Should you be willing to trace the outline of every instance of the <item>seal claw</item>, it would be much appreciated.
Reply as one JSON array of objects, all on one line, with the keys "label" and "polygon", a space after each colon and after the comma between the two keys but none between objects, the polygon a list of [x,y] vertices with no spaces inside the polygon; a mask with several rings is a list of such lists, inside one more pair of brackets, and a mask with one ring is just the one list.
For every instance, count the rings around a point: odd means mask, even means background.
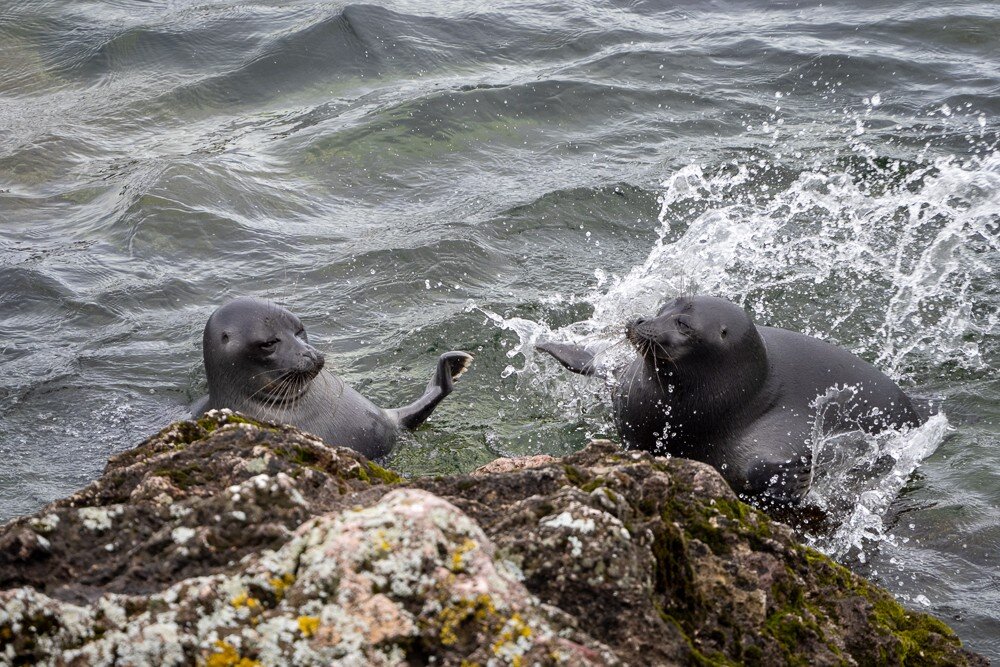
[{"label": "seal claw", "polygon": [[448,366],[448,370],[453,381],[457,380],[460,377],[470,368],[474,359],[474,355],[459,351],[453,351],[443,355]]}]

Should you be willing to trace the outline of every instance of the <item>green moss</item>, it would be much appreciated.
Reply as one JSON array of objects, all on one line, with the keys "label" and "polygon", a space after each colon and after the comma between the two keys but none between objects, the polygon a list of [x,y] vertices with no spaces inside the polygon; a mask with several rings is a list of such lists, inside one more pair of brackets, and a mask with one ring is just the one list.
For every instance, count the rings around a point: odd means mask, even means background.
[{"label": "green moss", "polygon": [[655,559],[653,577],[654,590],[661,595],[666,613],[676,613],[691,626],[687,631],[693,631],[696,620],[694,612],[700,605],[700,598],[694,584],[694,577],[686,551],[684,536],[673,524],[666,522],[653,528],[653,537],[652,552]]},{"label": "green moss", "polygon": [[716,516],[711,510],[700,513],[688,513],[687,519],[684,524],[686,534],[693,539],[697,539],[706,544],[715,555],[727,555],[731,553],[731,546],[727,537],[728,532],[726,528],[713,524],[712,519]]},{"label": "green moss", "polygon": [[757,646],[751,644],[743,648],[741,659],[743,664],[747,667],[762,667],[764,655],[762,650]]},{"label": "green moss", "polygon": [[199,464],[192,463],[184,466],[156,469],[153,474],[157,476],[169,479],[173,485],[182,490],[186,490],[201,483],[204,471]]},{"label": "green moss", "polygon": [[838,591],[840,597],[859,596],[869,601],[872,606],[869,622],[877,633],[898,640],[892,646],[898,650],[898,655],[871,656],[875,662],[898,662],[909,665],[953,664],[957,656],[953,650],[961,648],[961,642],[951,629],[941,621],[923,613],[908,611],[889,594],[851,572],[822,554],[807,547],[801,547],[799,551],[808,565],[811,573],[822,587]]},{"label": "green moss", "polygon": [[293,445],[291,448],[279,447],[274,450],[276,454],[288,461],[297,465],[315,468],[321,457],[319,453],[310,448],[304,447],[300,445]]},{"label": "green moss", "polygon": [[871,621],[874,627],[881,632],[889,634],[897,639],[899,652],[897,659],[902,663],[908,665],[928,665],[953,664],[956,657],[953,650],[961,647],[961,642],[951,629],[941,621],[923,613],[907,611],[888,594],[881,591],[873,591],[877,597],[873,602]]},{"label": "green moss", "polygon": [[389,485],[401,483],[403,480],[399,475],[376,464],[369,462],[365,462],[358,467],[355,473],[357,478],[369,484],[381,482]]},{"label": "green moss", "polygon": [[378,480],[385,484],[396,484],[400,483],[404,480],[396,473],[380,466],[374,463],[368,462],[367,465],[369,476]]},{"label": "green moss", "polygon": [[742,524],[747,523],[754,512],[750,507],[737,500],[735,501],[724,498],[715,498],[714,505],[719,512],[728,518]]},{"label": "green moss", "polygon": [[[838,564],[823,554],[809,547],[799,547],[798,550],[808,564],[810,570],[820,586],[831,586],[843,591],[855,592],[857,585],[854,576],[848,569]],[[867,591],[858,594],[867,595]]]},{"label": "green moss", "polygon": [[204,415],[195,421],[196,424],[207,433],[211,433],[225,425],[236,424],[248,424],[260,428],[270,430],[274,430],[273,428],[264,423],[244,416],[238,413],[229,413],[231,414],[211,416]]},{"label": "green moss", "polygon": [[770,615],[765,622],[764,634],[774,639],[778,644],[786,660],[786,664],[804,667],[808,667],[809,663],[808,659],[800,653],[800,646],[812,642],[817,638],[816,631],[818,627],[814,621],[807,621],[801,616],[797,614],[794,606],[780,610]]},{"label": "green moss", "polygon": [[587,483],[589,479],[580,469],[573,465],[569,464],[564,464],[564,472],[569,482],[575,486],[580,487]]},{"label": "green moss", "polygon": [[694,646],[689,634],[678,620],[678,619],[663,610],[659,605],[655,605],[661,620],[676,628],[686,643],[690,653],[690,664],[700,667],[735,667],[739,664],[731,660],[722,653],[716,652],[704,653]]}]

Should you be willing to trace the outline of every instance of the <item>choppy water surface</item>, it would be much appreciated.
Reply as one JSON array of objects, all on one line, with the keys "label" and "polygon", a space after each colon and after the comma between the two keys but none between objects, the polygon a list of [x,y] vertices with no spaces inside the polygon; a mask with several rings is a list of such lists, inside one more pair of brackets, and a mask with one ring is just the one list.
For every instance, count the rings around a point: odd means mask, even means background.
[{"label": "choppy water surface", "polygon": [[841,529],[809,538],[850,566],[951,623],[972,648],[1000,659],[1000,345],[1000,147],[1000,10],[994,2],[815,3],[657,2],[399,2],[376,5],[252,2],[48,2],[21,0],[0,13],[0,517],[30,512],[96,478],[108,457],[185,413],[186,404],[201,393],[200,332],[209,313],[230,296],[249,294],[276,300],[300,315],[338,373],[384,405],[400,404],[419,394],[440,351],[459,347],[478,356],[459,389],[390,462],[408,475],[465,471],[498,455],[572,452],[594,435],[613,434],[603,383],[570,375],[530,351],[539,335],[589,342],[623,358],[622,323],[680,292],[709,292],[739,301],[763,323],[801,330],[845,346],[884,369],[938,414],[919,430],[851,443],[853,458],[837,461],[838,443],[818,439],[817,456],[836,465],[869,469],[855,487],[833,472],[817,480],[812,500],[840,513]]}]

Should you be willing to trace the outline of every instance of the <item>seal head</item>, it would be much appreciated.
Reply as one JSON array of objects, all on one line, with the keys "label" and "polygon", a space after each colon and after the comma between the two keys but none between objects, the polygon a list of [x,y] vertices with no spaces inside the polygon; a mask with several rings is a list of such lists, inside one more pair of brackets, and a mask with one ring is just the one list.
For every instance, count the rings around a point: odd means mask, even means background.
[{"label": "seal head", "polygon": [[211,403],[217,405],[226,405],[235,410],[251,413],[289,409],[310,391],[312,381],[325,366],[324,355],[310,345],[304,326],[294,314],[273,304],[248,298],[240,298],[221,307],[210,317],[203,334],[204,363],[209,382]]},{"label": "seal head", "polygon": [[[637,350],[638,358],[622,376],[613,396],[619,429],[628,442],[643,449],[692,457],[701,442],[734,429],[746,419],[745,410],[765,384],[768,374],[767,352],[763,340],[747,313],[735,304],[715,297],[682,297],[665,304],[652,319],[637,319],[626,326],[626,337]],[[650,420],[659,421],[665,408],[670,414],[660,428],[651,428]],[[658,411],[654,404],[665,406]]]}]

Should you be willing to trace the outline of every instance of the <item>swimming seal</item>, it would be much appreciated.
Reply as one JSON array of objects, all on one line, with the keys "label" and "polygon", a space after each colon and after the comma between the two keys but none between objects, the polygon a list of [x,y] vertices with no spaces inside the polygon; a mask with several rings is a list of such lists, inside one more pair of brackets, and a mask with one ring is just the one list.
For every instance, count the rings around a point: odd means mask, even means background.
[{"label": "swimming seal", "polygon": [[415,429],[426,420],[438,403],[452,391],[453,383],[470,365],[473,356],[463,352],[451,351],[439,356],[435,373],[420,398],[408,406],[396,409],[385,409],[378,407],[324,367],[325,356],[309,344],[307,334],[299,318],[281,306],[252,298],[239,298],[220,307],[209,318],[203,333],[204,364],[210,393],[191,407],[192,413],[198,415],[209,409],[229,408],[256,418],[290,424],[316,435],[330,444],[349,447],[370,458],[384,457],[393,450],[400,428]]},{"label": "swimming seal", "polygon": [[[625,334],[639,355],[625,368],[615,369],[612,394],[615,423],[626,446],[700,460],[716,467],[739,495],[791,505],[801,500],[811,481],[812,442],[818,414],[824,420],[824,433],[857,430],[875,434],[885,429],[916,425],[921,423],[908,398],[891,379],[850,352],[820,340],[784,329],[756,325],[742,308],[724,299],[706,296],[681,297],[663,306],[654,318],[629,322]],[[601,372],[594,354],[578,346],[550,342],[537,345],[573,372],[592,376]]]}]

